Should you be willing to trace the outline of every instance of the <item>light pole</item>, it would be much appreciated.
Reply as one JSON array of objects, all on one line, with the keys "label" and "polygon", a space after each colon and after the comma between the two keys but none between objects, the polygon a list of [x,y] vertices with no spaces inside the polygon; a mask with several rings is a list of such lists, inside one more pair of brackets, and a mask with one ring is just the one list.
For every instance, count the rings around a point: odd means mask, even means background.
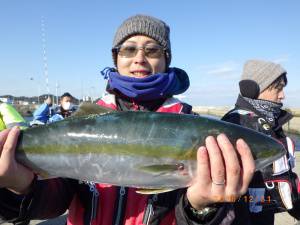
[{"label": "light pole", "polygon": [[40,103],[40,99],[39,101],[40,97],[40,85],[38,83],[38,106]]},{"label": "light pole", "polygon": [[58,90],[60,87],[57,81],[56,82],[56,103],[58,106]]},{"label": "light pole", "polygon": [[91,91],[91,101],[93,104],[94,98],[95,87],[93,86],[90,87]]}]

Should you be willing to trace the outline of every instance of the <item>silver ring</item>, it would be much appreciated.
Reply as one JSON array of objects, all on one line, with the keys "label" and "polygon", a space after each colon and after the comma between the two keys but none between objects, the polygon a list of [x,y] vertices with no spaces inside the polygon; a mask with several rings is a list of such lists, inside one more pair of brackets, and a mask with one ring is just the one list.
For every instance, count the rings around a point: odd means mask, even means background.
[{"label": "silver ring", "polygon": [[212,180],[212,183],[216,185],[220,185],[218,186],[222,185],[225,185],[226,181],[225,178],[222,182],[216,182]]}]

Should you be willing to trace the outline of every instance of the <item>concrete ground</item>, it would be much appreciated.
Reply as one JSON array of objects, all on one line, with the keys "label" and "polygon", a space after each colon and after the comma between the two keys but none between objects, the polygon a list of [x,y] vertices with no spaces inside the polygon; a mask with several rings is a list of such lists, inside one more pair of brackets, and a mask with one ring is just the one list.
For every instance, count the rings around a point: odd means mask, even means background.
[{"label": "concrete ground", "polygon": [[[277,213],[275,217],[275,225],[300,225],[300,222],[298,222],[292,217],[287,213]],[[66,221],[66,214],[64,215],[54,219],[48,220],[34,220],[30,222],[30,225],[64,225]],[[297,163],[296,164],[296,168],[295,170],[300,177],[300,152],[296,152]],[[2,225],[12,225],[9,223],[5,223]]]}]

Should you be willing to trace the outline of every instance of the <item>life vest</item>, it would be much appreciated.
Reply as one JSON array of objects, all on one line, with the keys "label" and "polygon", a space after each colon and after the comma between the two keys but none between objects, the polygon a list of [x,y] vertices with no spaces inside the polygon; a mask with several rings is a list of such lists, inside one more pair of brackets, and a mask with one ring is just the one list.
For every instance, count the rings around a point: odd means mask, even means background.
[{"label": "life vest", "polygon": [[0,103],[0,131],[5,129],[7,128],[11,128],[14,126],[18,126],[22,129],[24,129],[28,127],[26,122],[22,116],[18,113],[12,105],[5,103]]},{"label": "life vest", "polygon": [[[76,195],[73,199],[70,207],[67,221],[67,225],[85,225],[89,224],[94,225],[109,225],[113,224],[132,225],[150,225],[154,224],[159,225],[175,225],[175,205],[163,210],[158,207],[154,207],[153,205],[161,195],[167,195],[170,200],[175,202],[176,197],[170,197],[168,196],[175,193],[165,193],[157,195],[145,195],[136,193],[136,188],[127,188],[104,184],[85,183],[89,188],[89,194],[83,191]],[[186,114],[191,113],[191,106],[182,102],[175,98],[168,98],[156,112],[173,113],[184,113]],[[116,100],[114,95],[110,94],[106,94],[102,99],[97,102],[97,104],[114,110],[117,110]],[[86,198],[90,199],[88,203]],[[154,216],[157,219],[153,219]]]},{"label": "life vest", "polygon": [[[174,113],[181,114],[190,114],[191,112],[192,107],[189,105],[180,101],[179,99],[175,98],[172,97],[172,98],[165,99],[167,100],[161,105],[156,112]],[[115,95],[111,94],[105,94],[97,103],[98,105],[109,108],[114,110],[118,110],[117,108],[116,99]]]}]

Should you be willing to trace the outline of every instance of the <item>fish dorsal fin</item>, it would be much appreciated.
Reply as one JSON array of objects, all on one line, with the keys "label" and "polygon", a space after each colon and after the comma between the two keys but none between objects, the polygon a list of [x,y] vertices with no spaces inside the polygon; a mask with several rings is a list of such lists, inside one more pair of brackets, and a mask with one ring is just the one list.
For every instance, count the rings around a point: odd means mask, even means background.
[{"label": "fish dorsal fin", "polygon": [[93,103],[83,102],[79,105],[79,106],[77,110],[72,114],[72,117],[87,116],[87,115],[96,114],[103,114],[108,113],[113,111],[112,109],[103,107],[99,105]]},{"label": "fish dorsal fin", "polygon": [[138,189],[137,188],[136,193],[141,194],[147,195],[154,194],[158,194],[168,192],[175,190],[176,189],[165,189],[161,188],[163,189]]}]

